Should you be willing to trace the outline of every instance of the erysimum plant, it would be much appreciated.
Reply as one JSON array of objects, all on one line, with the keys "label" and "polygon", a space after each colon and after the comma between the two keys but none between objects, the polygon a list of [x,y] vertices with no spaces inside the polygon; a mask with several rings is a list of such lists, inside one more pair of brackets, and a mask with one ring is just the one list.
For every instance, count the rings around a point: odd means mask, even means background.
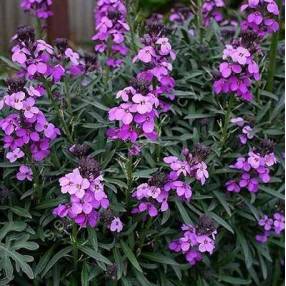
[{"label": "erysimum plant", "polygon": [[164,14],[145,15],[134,1],[112,0],[97,0],[94,11],[95,31],[89,51],[77,51],[69,46],[67,39],[57,39],[49,44],[44,39],[43,20],[52,16],[51,9],[52,1],[26,1],[21,1],[21,7],[38,19],[36,27],[19,26],[13,37],[10,58],[0,57],[8,68],[1,79],[0,118],[1,141],[0,226],[0,285],[163,285],[283,285],[285,219],[284,214],[284,69],[281,3],[271,0],[247,0],[238,11],[232,10],[227,1],[213,0],[199,1],[188,6],[176,5]]}]

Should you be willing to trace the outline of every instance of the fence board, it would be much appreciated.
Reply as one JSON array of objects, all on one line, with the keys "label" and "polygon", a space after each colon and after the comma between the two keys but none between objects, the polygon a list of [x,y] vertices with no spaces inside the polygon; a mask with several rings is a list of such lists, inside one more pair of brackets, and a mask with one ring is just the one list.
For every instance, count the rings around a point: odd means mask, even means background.
[{"label": "fence board", "polygon": [[[91,37],[93,33],[93,9],[95,0],[68,0],[69,6],[69,17],[71,40],[78,44],[82,44],[88,41]],[[31,25],[33,21],[33,17],[26,13],[21,10],[19,6],[20,0],[0,0],[0,51],[3,52],[8,51],[10,38],[15,34],[16,28],[20,25]]]}]

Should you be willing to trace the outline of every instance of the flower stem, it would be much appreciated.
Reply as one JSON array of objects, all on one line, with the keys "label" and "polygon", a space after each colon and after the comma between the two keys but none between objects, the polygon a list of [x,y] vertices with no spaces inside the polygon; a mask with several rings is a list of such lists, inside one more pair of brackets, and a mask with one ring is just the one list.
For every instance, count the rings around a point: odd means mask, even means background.
[{"label": "flower stem", "polygon": [[42,34],[42,26],[41,21],[37,16],[34,21],[35,32],[36,38],[37,39],[41,39],[43,35]]},{"label": "flower stem", "polygon": [[127,186],[126,199],[126,203],[127,203],[129,198],[129,194],[130,194],[132,190],[133,176],[133,162],[132,155],[129,154],[128,156],[127,167]]},{"label": "flower stem", "polygon": [[60,121],[65,134],[66,135],[69,142],[70,143],[72,144],[74,142],[71,134],[64,118],[63,110],[60,109],[57,103],[54,99],[52,94],[51,89],[48,83],[49,82],[45,82],[45,87],[49,98],[57,114],[58,118]]},{"label": "flower stem", "polygon": [[269,66],[268,70],[268,74],[266,90],[270,92],[274,91],[273,90],[274,76],[275,76],[276,68],[276,60],[278,43],[279,37],[279,33],[277,32],[272,36],[270,52]]},{"label": "flower stem", "polygon": [[228,130],[231,114],[234,101],[234,96],[230,96],[230,98],[227,104],[227,110],[225,114],[224,123],[222,130],[222,136],[220,141],[221,145],[221,149],[224,146],[228,137]]},{"label": "flower stem", "polygon": [[130,12],[132,5],[132,1],[128,0],[126,1],[127,15],[127,21],[130,29],[131,43],[132,48],[135,53],[136,53],[138,49],[135,39],[135,35],[134,26],[133,24],[135,23],[134,19],[131,19],[130,14],[131,16],[131,10]]},{"label": "flower stem", "polygon": [[[277,32],[272,35],[271,42],[270,50],[268,74],[266,90],[270,92],[274,91],[273,90],[274,79],[276,71],[276,63],[277,51],[279,39],[279,32]],[[282,4],[282,0],[278,0],[277,3],[279,7],[280,12],[281,10]],[[280,17],[279,21],[279,25],[281,28],[281,22],[280,24],[281,19]]]},{"label": "flower stem", "polygon": [[78,264],[78,255],[77,238],[78,231],[77,229],[77,225],[74,223],[73,222],[72,229],[72,235],[71,239],[72,245],[72,249],[74,264],[74,269],[75,273],[77,272]]}]

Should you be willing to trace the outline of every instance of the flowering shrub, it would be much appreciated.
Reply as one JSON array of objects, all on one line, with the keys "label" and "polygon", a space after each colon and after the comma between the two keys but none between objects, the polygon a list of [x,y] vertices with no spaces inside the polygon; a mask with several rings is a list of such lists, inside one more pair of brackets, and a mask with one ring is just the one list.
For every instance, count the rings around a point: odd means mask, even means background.
[{"label": "flowering shrub", "polygon": [[[134,1],[112,0],[96,1],[94,12],[95,34],[90,42],[92,52],[78,50],[66,39],[57,39],[49,44],[44,38],[45,31],[37,31],[36,36],[32,27],[20,26],[12,38],[10,58],[0,57],[7,66],[0,81],[0,130],[1,134],[0,191],[0,285],[165,285],[217,285],[283,285],[283,256],[285,220],[284,215],[284,94],[283,21],[280,5],[273,0],[246,0],[239,9],[230,8],[227,1],[202,1],[201,6],[194,2],[188,7],[180,5],[147,16]],[[51,1],[21,1],[21,7],[39,19],[42,27],[46,18],[51,16]]]}]

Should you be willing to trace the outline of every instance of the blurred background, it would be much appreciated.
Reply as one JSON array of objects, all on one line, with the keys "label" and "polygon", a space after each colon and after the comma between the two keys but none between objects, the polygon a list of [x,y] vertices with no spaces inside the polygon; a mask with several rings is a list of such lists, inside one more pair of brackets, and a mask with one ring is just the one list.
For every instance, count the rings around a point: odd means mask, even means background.
[{"label": "blurred background", "polygon": [[[55,16],[48,19],[46,28],[48,33],[48,40],[51,41],[57,37],[65,37],[69,39],[74,43],[82,46],[89,42],[94,30],[93,23],[93,11],[96,0],[53,0],[53,5],[52,9],[55,15]],[[17,27],[21,25],[33,24],[33,17],[27,13],[23,12],[20,6],[20,0],[0,0],[0,54],[9,52],[9,45],[11,37],[15,34]],[[190,5],[195,4],[195,5],[199,4],[203,0],[139,0],[140,11],[146,15],[148,15],[155,11],[162,13],[168,12],[174,6],[180,4]],[[234,8],[240,5],[242,1],[238,0],[229,0],[227,5],[231,5]],[[128,0],[131,1],[138,1],[136,0]]]}]

